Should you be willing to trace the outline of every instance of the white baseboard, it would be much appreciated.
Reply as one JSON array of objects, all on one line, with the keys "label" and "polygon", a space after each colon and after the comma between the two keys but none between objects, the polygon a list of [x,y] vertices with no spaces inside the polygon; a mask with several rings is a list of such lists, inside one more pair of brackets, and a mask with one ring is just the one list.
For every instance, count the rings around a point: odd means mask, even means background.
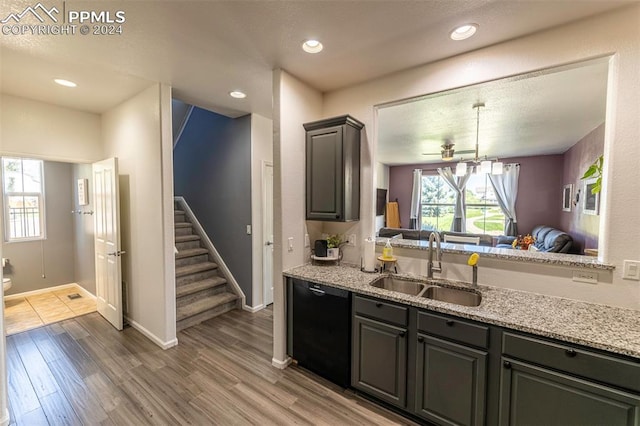
[{"label": "white baseboard", "polygon": [[42,294],[47,293],[52,291],[56,291],[70,288],[74,288],[85,297],[95,299],[95,295],[92,294],[81,286],[76,283],[65,284],[31,291],[8,295],[4,296],[4,300],[13,300]]},{"label": "white baseboard", "polygon": [[245,304],[242,306],[242,310],[247,311],[253,313],[255,313],[265,308],[266,307],[262,304],[260,304],[254,307]]},{"label": "white baseboard", "polygon": [[7,407],[4,411],[2,418],[0,418],[0,426],[5,426],[9,425],[10,419],[8,408]]},{"label": "white baseboard", "polygon": [[135,329],[141,333],[150,340],[154,343],[160,347],[165,350],[175,346],[178,344],[177,338],[168,341],[164,341],[152,333],[144,327],[135,321],[127,317],[126,318],[127,322]]},{"label": "white baseboard", "polygon": [[288,357],[284,360],[278,360],[274,358],[272,358],[272,365],[277,368],[279,369],[283,369],[287,368],[292,361],[293,360],[289,357]]}]

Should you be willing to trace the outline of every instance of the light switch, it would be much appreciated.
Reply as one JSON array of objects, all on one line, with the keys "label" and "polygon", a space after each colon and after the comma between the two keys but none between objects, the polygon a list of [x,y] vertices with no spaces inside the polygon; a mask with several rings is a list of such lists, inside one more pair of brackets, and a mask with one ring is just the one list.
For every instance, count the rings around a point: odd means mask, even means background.
[{"label": "light switch", "polygon": [[624,260],[623,267],[623,274],[622,278],[630,280],[636,280],[640,281],[640,261]]},{"label": "light switch", "polygon": [[252,227],[249,223],[249,225],[246,225],[246,233],[247,235],[251,235],[252,231]]},{"label": "light switch", "polygon": [[294,239],[293,237],[289,237],[288,240],[288,250],[289,252],[293,252],[294,248],[293,243]]}]

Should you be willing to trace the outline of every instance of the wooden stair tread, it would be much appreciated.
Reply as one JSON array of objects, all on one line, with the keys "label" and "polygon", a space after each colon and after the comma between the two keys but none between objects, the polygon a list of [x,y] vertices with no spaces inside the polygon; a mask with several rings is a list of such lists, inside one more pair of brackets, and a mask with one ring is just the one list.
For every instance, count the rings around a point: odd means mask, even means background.
[{"label": "wooden stair tread", "polygon": [[194,226],[191,223],[187,222],[175,222],[174,224],[175,228],[186,228]]},{"label": "wooden stair tread", "polygon": [[192,241],[200,240],[200,237],[197,235],[182,235],[180,236],[176,236],[175,238],[175,243]]},{"label": "wooden stair tread", "polygon": [[228,292],[224,292],[215,295],[203,298],[189,305],[182,307],[178,307],[176,313],[178,322],[179,321],[197,314],[234,301],[238,299],[236,295]]},{"label": "wooden stair tread", "polygon": [[187,249],[181,250],[177,253],[175,255],[175,259],[179,259],[196,256],[206,254],[208,254],[208,250],[204,248],[195,248],[191,249]]},{"label": "wooden stair tread", "polygon": [[226,279],[222,277],[215,277],[208,279],[194,282],[187,284],[181,285],[176,288],[176,296],[177,298],[192,294],[206,289],[213,288],[223,285],[227,283]]},{"label": "wooden stair tread", "polygon": [[196,264],[188,265],[177,267],[175,271],[176,277],[181,277],[187,275],[193,274],[210,270],[215,269],[219,266],[215,263],[211,262],[203,262]]}]

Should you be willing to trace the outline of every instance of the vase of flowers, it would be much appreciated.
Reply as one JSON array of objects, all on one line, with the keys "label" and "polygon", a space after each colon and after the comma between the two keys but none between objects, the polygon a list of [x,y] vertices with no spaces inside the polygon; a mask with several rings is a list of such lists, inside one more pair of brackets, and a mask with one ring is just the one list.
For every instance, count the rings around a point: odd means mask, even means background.
[{"label": "vase of flowers", "polygon": [[531,245],[535,243],[535,238],[533,237],[529,234],[528,234],[523,237],[522,235],[518,235],[518,237],[514,240],[512,244],[513,248],[523,250],[528,250]]}]

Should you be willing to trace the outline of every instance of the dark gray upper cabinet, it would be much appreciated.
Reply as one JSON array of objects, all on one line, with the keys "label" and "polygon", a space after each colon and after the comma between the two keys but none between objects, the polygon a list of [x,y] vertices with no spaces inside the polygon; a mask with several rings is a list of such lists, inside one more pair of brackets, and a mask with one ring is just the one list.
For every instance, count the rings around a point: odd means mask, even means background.
[{"label": "dark gray upper cabinet", "polygon": [[303,124],[306,131],[306,220],[337,221],[343,222],[359,220],[360,206],[360,133],[364,124],[348,115]]}]

